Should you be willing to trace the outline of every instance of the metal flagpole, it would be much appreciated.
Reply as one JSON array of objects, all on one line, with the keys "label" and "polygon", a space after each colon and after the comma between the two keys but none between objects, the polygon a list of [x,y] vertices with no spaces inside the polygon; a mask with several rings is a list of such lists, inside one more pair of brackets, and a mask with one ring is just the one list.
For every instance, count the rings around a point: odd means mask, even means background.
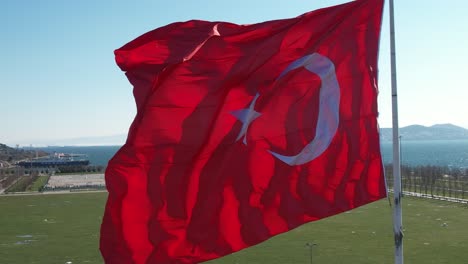
[{"label": "metal flagpole", "polygon": [[393,0],[389,0],[390,32],[391,63],[391,74],[392,96],[392,117],[393,139],[393,168],[394,184],[393,188],[394,194],[394,208],[393,213],[395,249],[395,264],[403,264],[403,238],[402,227],[401,184],[400,150],[399,141],[398,107],[397,104],[397,87],[395,45],[394,9]]}]

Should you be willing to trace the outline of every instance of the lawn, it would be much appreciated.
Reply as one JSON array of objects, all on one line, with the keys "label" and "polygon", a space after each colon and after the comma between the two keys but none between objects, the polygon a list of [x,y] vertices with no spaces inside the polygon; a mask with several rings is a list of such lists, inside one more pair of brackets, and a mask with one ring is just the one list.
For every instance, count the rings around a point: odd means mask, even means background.
[{"label": "lawn", "polygon": [[[105,200],[107,193],[87,193],[17,196],[0,196],[0,263],[14,264],[19,263],[65,263],[69,261],[73,263],[102,263],[98,247],[99,231]],[[275,237],[264,243],[209,263],[214,264],[234,263],[305,264],[310,263],[309,250],[305,245],[308,241],[317,244],[313,249],[313,263],[393,263],[393,238],[391,220],[391,210],[386,199],[349,212],[308,224],[284,234]],[[468,213],[467,207],[448,203],[405,197],[403,201],[405,236],[404,241],[405,263],[435,263],[466,264],[468,259],[468,229],[467,225]]]},{"label": "lawn", "polygon": [[28,185],[27,191],[39,191],[42,187],[46,185],[48,180],[50,176],[46,175],[48,176],[39,176],[29,187]]}]

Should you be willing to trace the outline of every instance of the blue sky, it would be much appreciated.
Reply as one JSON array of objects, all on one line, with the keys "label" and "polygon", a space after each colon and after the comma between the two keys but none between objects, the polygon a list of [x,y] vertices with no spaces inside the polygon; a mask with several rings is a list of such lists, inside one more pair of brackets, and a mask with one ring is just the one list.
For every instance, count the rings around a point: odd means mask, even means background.
[{"label": "blue sky", "polygon": [[[292,17],[319,8],[347,2],[335,0],[292,0],[288,1],[262,0],[233,0],[125,1],[5,0],[0,5],[1,40],[0,45],[0,114],[0,143],[28,145],[61,139],[126,134],[136,112],[131,86],[125,76],[115,64],[113,51],[143,33],[172,22],[196,19],[226,21],[242,24],[248,24],[267,20]],[[468,1],[462,0],[439,1],[435,0],[395,0],[396,19],[397,65],[400,127],[412,124],[430,125],[442,123],[450,123],[468,128],[468,24]],[[391,127],[390,64],[389,55],[388,2],[387,0],[382,31],[379,66],[380,70],[379,121],[381,127]]]}]

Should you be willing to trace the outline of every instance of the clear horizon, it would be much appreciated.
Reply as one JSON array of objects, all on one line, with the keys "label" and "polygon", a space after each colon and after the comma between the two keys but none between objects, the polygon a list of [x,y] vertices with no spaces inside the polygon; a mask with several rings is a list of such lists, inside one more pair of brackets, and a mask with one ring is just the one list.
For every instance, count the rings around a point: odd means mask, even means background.
[{"label": "clear horizon", "polygon": [[[27,148],[31,147],[35,148],[50,147],[59,147],[68,146],[79,147],[102,146],[120,146],[124,144],[128,134],[118,134],[107,136],[97,136],[74,138],[59,138],[51,140],[46,140],[38,141],[31,143],[25,143],[21,144],[15,143],[14,144],[10,143],[0,142],[0,144],[5,144],[11,147],[16,147],[16,145],[23,148]],[[457,125],[453,124],[435,124],[432,126],[439,125]],[[390,127],[381,127],[381,129],[393,129]],[[458,127],[468,130],[468,129],[463,127],[457,126]],[[404,128],[409,126],[400,127],[400,129]],[[419,124],[408,125],[411,126]],[[381,139],[383,143],[384,139]],[[432,127],[430,126],[424,126],[427,127]]]},{"label": "clear horizon", "polygon": [[[0,110],[3,114],[0,126],[0,144],[28,146],[36,142],[77,138],[100,137],[126,134],[136,113],[131,85],[115,63],[113,51],[146,32],[173,22],[195,19],[225,21],[241,24],[249,24],[268,20],[294,17],[309,11],[347,2],[340,0],[321,0],[309,2],[263,1],[218,1],[214,4],[206,0],[186,3],[142,1],[137,4],[126,1],[89,1],[67,2],[55,0],[36,2],[7,1],[0,13],[0,20],[4,26],[0,31],[4,39],[0,44],[0,56],[4,59],[0,69],[2,102]],[[468,10],[468,1],[453,0],[448,3],[437,1],[396,1],[395,6],[399,111],[399,127],[416,124],[427,126],[448,123],[468,129],[468,119],[462,114],[467,112],[466,102],[468,91],[460,85],[468,83],[468,48],[468,32],[465,28],[468,23],[464,10]],[[379,122],[381,127],[391,127],[390,57],[389,44],[388,1],[386,1],[381,36],[379,67]]]}]

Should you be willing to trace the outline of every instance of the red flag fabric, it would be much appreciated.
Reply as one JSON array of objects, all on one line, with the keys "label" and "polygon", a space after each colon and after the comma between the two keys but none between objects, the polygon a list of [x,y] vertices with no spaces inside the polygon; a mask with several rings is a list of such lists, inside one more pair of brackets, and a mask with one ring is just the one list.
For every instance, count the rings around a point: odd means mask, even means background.
[{"label": "red flag fabric", "polygon": [[385,197],[386,192],[380,151],[377,118],[377,59],[383,0],[358,0],[353,2],[311,12],[294,18],[249,25],[239,25],[223,22],[191,21],[171,24],[145,34],[115,51],[116,61],[134,87],[137,113],[125,144],[109,162],[106,172],[106,183],[109,194],[101,229],[100,249],[106,263],[196,263],[220,257],[256,244],[308,222],[334,215]]}]

